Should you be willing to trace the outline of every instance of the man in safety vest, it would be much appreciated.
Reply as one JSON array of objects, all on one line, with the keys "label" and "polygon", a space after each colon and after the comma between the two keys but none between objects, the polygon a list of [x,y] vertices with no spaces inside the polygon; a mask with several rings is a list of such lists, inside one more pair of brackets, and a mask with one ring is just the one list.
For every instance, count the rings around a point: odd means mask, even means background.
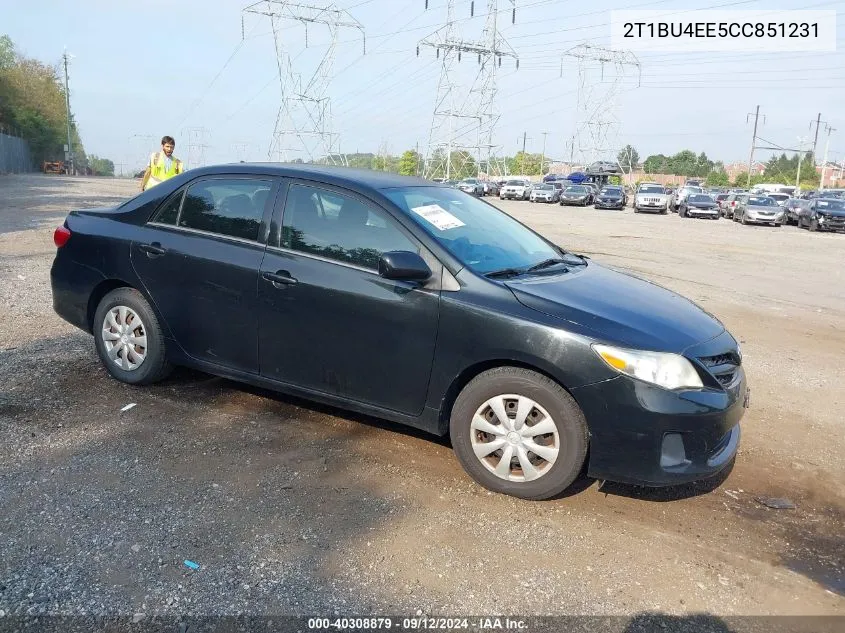
[{"label": "man in safety vest", "polygon": [[144,191],[172,177],[182,173],[184,170],[182,161],[173,157],[173,152],[175,148],[175,140],[170,136],[164,136],[161,140],[162,151],[154,153],[150,157],[149,163],[142,179],[141,190]]}]

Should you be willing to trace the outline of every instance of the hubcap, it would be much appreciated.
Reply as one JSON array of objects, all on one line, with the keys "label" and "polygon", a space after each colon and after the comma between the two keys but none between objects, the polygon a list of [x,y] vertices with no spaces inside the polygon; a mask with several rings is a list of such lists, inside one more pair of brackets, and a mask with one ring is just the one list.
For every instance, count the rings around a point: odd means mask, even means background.
[{"label": "hubcap", "polygon": [[142,365],[147,355],[147,335],[145,326],[139,315],[132,309],[126,306],[114,306],[107,314],[103,322],[101,336],[108,358],[124,371],[134,371]]},{"label": "hubcap", "polygon": [[512,394],[494,396],[478,408],[471,423],[471,442],[474,453],[484,467],[501,479],[516,482],[534,481],[547,473],[556,461],[560,450],[560,438],[555,422],[545,409],[530,398]]}]

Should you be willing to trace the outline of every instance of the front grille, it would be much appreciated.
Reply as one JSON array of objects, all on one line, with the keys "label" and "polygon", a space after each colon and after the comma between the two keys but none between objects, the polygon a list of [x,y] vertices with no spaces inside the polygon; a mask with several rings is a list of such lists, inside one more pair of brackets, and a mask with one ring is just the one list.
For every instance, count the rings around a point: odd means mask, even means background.
[{"label": "front grille", "polygon": [[723,386],[727,386],[733,383],[737,374],[738,368],[741,363],[739,356],[734,352],[727,352],[719,355],[701,357],[698,359],[701,363],[716,380]]}]

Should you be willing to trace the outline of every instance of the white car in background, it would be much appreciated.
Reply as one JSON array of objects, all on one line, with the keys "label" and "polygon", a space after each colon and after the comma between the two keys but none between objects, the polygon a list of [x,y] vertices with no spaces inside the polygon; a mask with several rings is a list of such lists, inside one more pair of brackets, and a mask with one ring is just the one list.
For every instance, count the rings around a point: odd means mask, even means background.
[{"label": "white car in background", "polygon": [[634,197],[633,208],[635,213],[647,211],[650,212],[657,212],[663,214],[667,214],[670,204],[670,196],[662,185],[655,183],[641,183],[637,189]]},{"label": "white car in background", "polygon": [[508,199],[514,199],[527,200],[530,192],[530,185],[528,181],[517,179],[510,179],[501,187],[499,196],[501,200]]}]

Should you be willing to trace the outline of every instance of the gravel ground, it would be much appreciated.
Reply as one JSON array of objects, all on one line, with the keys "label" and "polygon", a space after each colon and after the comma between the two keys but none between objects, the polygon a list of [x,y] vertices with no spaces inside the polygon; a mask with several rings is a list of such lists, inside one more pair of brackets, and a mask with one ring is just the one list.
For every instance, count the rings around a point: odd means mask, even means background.
[{"label": "gravel ground", "polygon": [[[754,396],[737,465],[729,476],[709,484],[657,491],[583,480],[567,497],[539,504],[491,494],[472,483],[459,467],[447,442],[389,423],[317,406],[184,369],[154,387],[134,388],[109,379],[97,360],[91,338],[53,315],[48,276],[54,250],[50,228],[9,229],[45,225],[67,209],[133,195],[134,181],[31,177],[0,177],[0,291],[0,599],[1,614],[82,614],[159,615],[380,613],[662,615],[683,618],[692,614],[841,614],[845,608],[845,450],[841,406],[845,401],[840,361],[845,355],[844,235],[813,235],[793,228],[740,227],[731,223],[509,202],[500,206],[562,244],[686,294],[717,315],[742,341]],[[789,497],[798,509],[772,511],[754,500],[758,497]],[[185,559],[200,563],[200,570],[187,569]]]}]

